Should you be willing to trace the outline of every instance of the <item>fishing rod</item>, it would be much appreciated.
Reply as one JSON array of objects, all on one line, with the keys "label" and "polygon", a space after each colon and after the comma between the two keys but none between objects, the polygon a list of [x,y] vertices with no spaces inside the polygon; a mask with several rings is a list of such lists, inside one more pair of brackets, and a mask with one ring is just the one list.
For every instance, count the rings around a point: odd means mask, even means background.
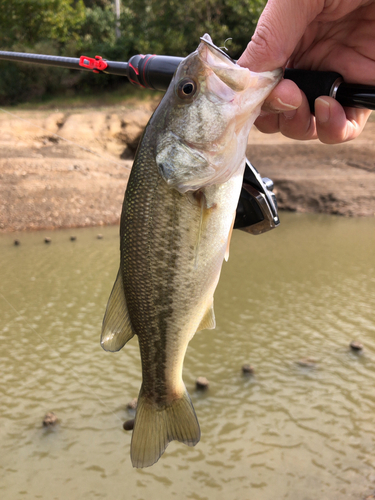
[{"label": "fishing rod", "polygon": [[[166,90],[178,65],[185,58],[174,56],[148,54],[144,55],[140,54],[132,56],[128,62],[109,61],[98,55],[94,58],[83,56],[76,58],[17,52],[0,51],[0,59],[12,61],[39,64],[77,70],[84,70],[107,74],[125,76],[132,84],[145,88],[162,91]],[[306,95],[312,112],[314,111],[314,100],[320,96],[329,96],[334,98],[343,106],[375,110],[375,86],[346,83],[339,73],[327,71],[315,71],[285,68],[284,78],[294,81]]]},{"label": "fishing rod", "polygon": [[[142,88],[165,91],[168,87],[175,71],[180,63],[185,58],[173,56],[149,54],[145,55],[141,54],[132,56],[128,62],[109,61],[98,55],[94,58],[83,55],[79,58],[75,58],[18,52],[0,51],[0,59],[11,61],[39,64],[77,70],[91,71],[97,73],[125,76],[131,83]],[[234,227],[253,234],[260,234],[278,226],[280,222],[278,215],[276,197],[273,191],[273,181],[267,178],[263,178],[247,158],[246,163],[243,185],[238,205]],[[292,69],[286,68],[284,74],[284,78],[294,81],[305,94],[308,100],[311,112],[314,113],[314,103],[316,98],[323,95],[334,97],[343,106],[375,110],[375,86],[346,83],[340,74],[335,72],[322,72]],[[233,61],[223,50],[214,48]]]}]

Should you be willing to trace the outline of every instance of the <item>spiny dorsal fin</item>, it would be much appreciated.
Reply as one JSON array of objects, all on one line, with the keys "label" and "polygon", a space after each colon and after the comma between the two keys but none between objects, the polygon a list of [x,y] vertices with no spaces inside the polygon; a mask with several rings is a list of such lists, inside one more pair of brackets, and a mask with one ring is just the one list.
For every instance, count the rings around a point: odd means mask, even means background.
[{"label": "spiny dorsal fin", "polygon": [[129,316],[125,297],[122,279],[120,269],[109,298],[105,314],[103,321],[101,338],[100,342],[103,349],[112,352],[120,350],[134,335]]},{"label": "spiny dorsal fin", "polygon": [[207,310],[198,327],[197,330],[198,331],[206,329],[213,329],[216,327],[215,314],[214,316],[213,302],[210,307]]}]

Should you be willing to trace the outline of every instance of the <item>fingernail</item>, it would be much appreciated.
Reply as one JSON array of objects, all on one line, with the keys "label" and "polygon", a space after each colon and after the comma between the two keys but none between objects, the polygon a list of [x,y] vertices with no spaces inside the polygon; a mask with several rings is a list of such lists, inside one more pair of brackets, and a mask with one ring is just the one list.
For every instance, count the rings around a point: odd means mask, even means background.
[{"label": "fingernail", "polygon": [[283,102],[280,98],[276,98],[275,101],[277,101],[279,104],[279,109],[284,110],[296,110],[297,108],[297,106]]},{"label": "fingernail", "polygon": [[296,110],[298,108],[295,106],[284,102],[279,98],[278,97],[273,99],[268,103],[269,107],[272,111],[281,112]]},{"label": "fingernail", "polygon": [[327,123],[330,117],[330,107],[329,103],[325,100],[319,97],[315,101],[315,111],[316,119],[321,123]]}]

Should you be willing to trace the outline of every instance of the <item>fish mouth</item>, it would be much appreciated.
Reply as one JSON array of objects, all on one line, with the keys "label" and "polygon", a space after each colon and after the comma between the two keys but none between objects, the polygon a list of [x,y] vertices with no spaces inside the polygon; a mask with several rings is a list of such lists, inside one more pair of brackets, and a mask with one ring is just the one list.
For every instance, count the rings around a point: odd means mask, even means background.
[{"label": "fish mouth", "polygon": [[220,59],[224,58],[224,62],[227,62],[228,59],[231,63],[236,64],[236,61],[232,59],[229,55],[220,48],[215,45],[212,41],[210,35],[206,33],[203,37],[200,37],[200,39],[205,45],[209,47],[212,52],[216,54]]},{"label": "fish mouth", "polygon": [[[239,67],[234,60],[220,48],[215,45],[209,35],[207,34],[200,38],[201,42],[198,48],[199,57],[208,72],[208,81],[210,82],[211,90],[216,94],[222,97],[224,101],[232,101],[236,92],[241,92],[248,87],[251,77],[251,73],[248,69]],[[213,73],[217,78],[212,79],[209,75]]]},{"label": "fish mouth", "polygon": [[231,101],[235,93],[241,93],[249,88],[254,90],[263,88],[265,89],[270,88],[266,92],[272,91],[273,82],[277,83],[280,79],[282,75],[282,69],[260,73],[253,72],[249,69],[238,65],[228,54],[214,44],[210,36],[207,34],[200,38],[201,42],[197,50],[200,59],[207,70],[215,75],[221,82],[215,81],[210,82],[213,91],[225,99],[225,101]]}]

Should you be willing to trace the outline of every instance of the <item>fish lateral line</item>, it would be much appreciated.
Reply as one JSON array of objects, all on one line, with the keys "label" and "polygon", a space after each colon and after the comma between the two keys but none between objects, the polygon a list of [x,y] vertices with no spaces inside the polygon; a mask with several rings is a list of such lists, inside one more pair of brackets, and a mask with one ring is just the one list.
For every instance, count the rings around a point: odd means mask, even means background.
[{"label": "fish lateral line", "polygon": [[201,239],[203,223],[204,213],[204,203],[202,202],[201,201],[200,206],[201,206],[199,224],[198,235],[198,239],[195,248],[194,253],[195,251],[194,264],[194,270],[197,270],[198,266],[199,248]]}]

